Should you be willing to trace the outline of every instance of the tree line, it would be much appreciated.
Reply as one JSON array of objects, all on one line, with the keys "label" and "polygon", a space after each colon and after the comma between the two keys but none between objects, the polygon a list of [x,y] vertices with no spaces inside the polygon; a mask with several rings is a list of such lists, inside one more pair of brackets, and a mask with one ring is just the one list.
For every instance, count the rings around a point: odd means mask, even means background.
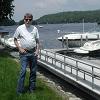
[{"label": "tree line", "polygon": [[93,11],[77,11],[63,12],[57,13],[55,14],[51,14],[43,16],[36,20],[38,22],[36,23],[43,24],[47,24],[48,23],[53,24],[57,23],[55,24],[64,23],[81,23],[84,18],[84,22],[88,23],[89,22],[94,23],[95,22],[99,23],[100,21],[100,10],[95,10]]}]

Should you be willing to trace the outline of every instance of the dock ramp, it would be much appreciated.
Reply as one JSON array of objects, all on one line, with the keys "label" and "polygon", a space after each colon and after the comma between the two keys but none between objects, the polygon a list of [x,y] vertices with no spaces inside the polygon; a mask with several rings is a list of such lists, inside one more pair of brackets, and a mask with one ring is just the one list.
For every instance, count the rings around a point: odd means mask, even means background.
[{"label": "dock ramp", "polygon": [[38,65],[39,65],[45,68],[54,74],[60,77],[71,84],[79,88],[85,92],[91,95],[97,99],[98,100],[100,100],[100,67],[87,62],[83,61],[67,56],[61,54],[48,50],[40,50],[40,55],[38,61]]}]

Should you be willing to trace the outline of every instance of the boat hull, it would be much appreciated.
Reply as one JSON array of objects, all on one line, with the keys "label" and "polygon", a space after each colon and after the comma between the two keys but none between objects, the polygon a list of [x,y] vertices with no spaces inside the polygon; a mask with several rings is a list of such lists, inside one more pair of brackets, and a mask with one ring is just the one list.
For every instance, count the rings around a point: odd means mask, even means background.
[{"label": "boat hull", "polygon": [[[14,42],[14,38],[10,37],[12,38],[1,38],[0,41],[4,46],[9,48],[12,49],[17,49],[15,43]],[[19,45],[20,43],[20,41],[18,40]]]},{"label": "boat hull", "polygon": [[87,42],[82,46],[74,50],[74,52],[78,53],[79,54],[87,54],[85,53],[90,54],[98,54],[99,56],[100,52],[100,40],[95,40],[97,41],[93,41]]},{"label": "boat hull", "polygon": [[[72,39],[74,40],[70,39],[72,40],[68,39],[68,41],[64,40],[65,41],[59,40],[61,41],[63,45],[67,46],[68,44],[68,47],[79,47],[84,45],[87,41],[86,39],[81,40],[79,39]],[[98,39],[88,39],[88,41],[93,41]],[[66,44],[66,42],[67,42],[67,43]]]}]

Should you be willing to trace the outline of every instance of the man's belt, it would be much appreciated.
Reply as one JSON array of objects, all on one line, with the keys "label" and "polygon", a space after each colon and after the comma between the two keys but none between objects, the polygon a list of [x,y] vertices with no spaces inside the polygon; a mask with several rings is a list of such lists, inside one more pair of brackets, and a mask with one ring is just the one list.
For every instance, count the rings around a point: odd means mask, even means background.
[{"label": "man's belt", "polygon": [[28,50],[27,48],[26,51],[26,52],[30,53],[34,53],[36,50],[35,46],[34,48]]}]

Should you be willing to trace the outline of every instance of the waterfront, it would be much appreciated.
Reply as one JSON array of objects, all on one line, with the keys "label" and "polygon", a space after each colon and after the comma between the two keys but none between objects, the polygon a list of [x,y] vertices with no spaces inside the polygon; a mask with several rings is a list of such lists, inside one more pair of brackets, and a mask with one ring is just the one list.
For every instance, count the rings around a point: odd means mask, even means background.
[{"label": "waterfront", "polygon": [[[82,32],[83,31],[82,27],[83,29],[83,23],[72,23],[70,24],[42,24],[43,27],[41,28],[40,29],[37,25],[37,27],[39,30],[40,37],[40,41],[42,44],[43,48],[49,49],[56,48],[62,48],[62,46],[61,42],[57,40],[58,37],[64,35],[66,31],[67,32]],[[18,26],[1,26],[0,28],[3,28],[4,30],[9,31],[10,35],[12,36],[14,34],[15,30],[17,27]],[[89,31],[89,30],[94,28],[98,25],[95,23],[85,23],[84,26],[84,31]],[[58,34],[57,30],[61,30],[60,31]]]},{"label": "waterfront", "polygon": [[[76,30],[76,31],[81,32],[82,30],[81,31],[81,26],[80,25],[83,25],[81,24],[71,24],[71,25],[69,24],[65,24],[65,26],[68,26],[66,27],[68,28],[64,27],[65,30],[61,29],[63,30],[60,29],[61,31],[62,32],[58,34],[57,32],[58,28],[62,28],[60,27],[56,27],[61,25],[62,27],[63,25],[59,24],[57,25],[53,24],[52,25],[48,25],[48,28],[45,24],[43,28],[39,28],[40,38],[41,42],[43,40],[44,47],[47,48],[60,48],[61,47],[60,43],[57,42],[59,41],[55,39],[59,36],[57,35],[62,35],[64,31],[65,32],[74,31]],[[10,27],[11,26],[8,26],[4,28],[7,30],[8,29],[9,30],[11,28],[10,32],[11,30],[10,34],[11,33],[12,36],[16,28],[16,26]],[[96,25],[94,24],[89,25],[91,26],[92,29],[93,27],[92,26]],[[87,32],[88,31],[90,28],[87,28]],[[85,24],[88,26],[89,23]],[[67,31],[67,28],[70,30]],[[70,27],[69,29],[68,27],[69,25]],[[80,28],[79,30],[79,25],[80,27]],[[77,25],[77,28],[75,28],[76,27]],[[74,28],[76,29],[74,30],[74,29]]]}]

